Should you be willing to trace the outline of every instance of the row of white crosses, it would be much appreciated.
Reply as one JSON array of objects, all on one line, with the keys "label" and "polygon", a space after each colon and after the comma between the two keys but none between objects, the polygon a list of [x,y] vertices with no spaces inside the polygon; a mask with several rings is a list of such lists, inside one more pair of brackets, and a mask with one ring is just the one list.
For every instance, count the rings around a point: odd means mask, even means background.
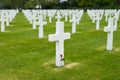
[{"label": "row of white crosses", "polygon": [[[64,65],[64,39],[69,39],[70,38],[69,35],[71,34],[67,33],[66,33],[66,37],[64,37],[65,34],[63,33],[63,30],[62,27],[63,29],[62,25],[64,24],[59,22],[61,17],[60,16],[58,17],[57,15],[58,21],[56,24],[56,34],[54,35],[49,35],[49,41],[57,41],[56,44],[56,66],[58,66],[59,67]],[[113,31],[117,30],[117,28],[114,23],[113,18],[109,18],[108,25],[108,27],[105,27],[104,30],[106,32],[108,32],[107,45],[107,50],[112,50],[113,46]],[[73,21],[74,21],[73,33],[75,33],[75,28],[76,30],[75,23],[76,22],[77,22],[75,18],[75,16]],[[99,18],[99,17],[97,14],[98,18]],[[103,11],[102,14],[103,16]],[[63,34],[64,34],[63,36],[62,34]]]},{"label": "row of white crosses", "polygon": [[107,23],[109,18],[113,18],[114,25],[117,27],[117,22],[119,18],[120,12],[120,10],[112,9],[106,9],[105,11],[104,9],[105,20]]},{"label": "row of white crosses", "polygon": [[[72,13],[70,15],[72,15],[72,17],[70,16],[70,21],[72,24],[72,32],[73,34],[76,33],[76,24],[79,24],[80,21],[84,11],[82,10],[78,11],[72,11]],[[65,15],[65,21],[69,20],[68,19],[68,12],[63,10],[61,11],[59,12],[58,10],[57,15],[55,18],[57,18],[57,22],[60,22],[60,20],[62,17],[60,14],[60,12],[61,12],[64,17]],[[65,13],[65,14],[64,15],[64,13]]]},{"label": "row of white crosses", "polygon": [[18,12],[18,10],[0,10],[0,18],[1,28],[1,32],[5,32],[5,22],[7,27],[8,26],[9,26],[10,21],[11,22]]},{"label": "row of white crosses", "polygon": [[94,22],[96,21],[96,30],[99,30],[100,28],[100,20],[102,19],[103,13],[105,16],[105,21],[108,22],[108,18],[114,18],[115,26],[117,26],[117,22],[119,18],[120,10],[117,11],[116,9],[109,9],[105,10],[87,10],[87,12],[89,16],[93,23]]},{"label": "row of white crosses", "polygon": [[[57,15],[55,18],[57,19],[56,26],[56,34],[52,35],[49,35],[49,41],[56,41],[56,66],[58,66],[59,67],[64,65],[64,41],[65,39],[69,39],[70,37],[70,33],[64,33],[64,22],[61,22],[60,20],[61,18],[60,13],[58,10]],[[41,17],[40,17],[39,21],[36,23],[39,24],[41,26],[40,31],[40,32],[43,32],[43,28],[42,30],[43,27],[43,24],[45,24],[47,23],[44,23]],[[43,33],[39,34],[41,35]]]},{"label": "row of white crosses", "polygon": [[[68,15],[72,15],[72,17],[70,16],[69,20],[70,18],[70,22],[72,22],[72,33],[76,33],[76,24],[79,24],[80,21],[84,11],[82,10],[65,10],[67,11],[63,10],[31,10],[33,11],[29,10],[23,10],[23,12],[26,17],[30,23],[31,24],[33,25],[33,29],[36,29],[37,24],[39,26],[39,30],[40,31],[42,32],[39,32],[39,33],[39,38],[43,38],[44,37],[40,35],[43,35],[43,31],[40,30],[43,30],[43,28],[40,28],[40,26],[42,26],[46,24],[48,22],[43,21],[46,20],[46,16],[50,17],[49,18],[49,23],[53,22],[52,21],[52,18],[56,18],[57,22],[60,22],[62,20],[60,19],[64,17],[64,13],[68,13]],[[43,18],[41,17],[39,16],[43,16]]]},{"label": "row of white crosses", "polygon": [[[48,24],[47,23],[47,22],[43,20],[46,19],[46,15],[42,15],[41,13],[43,12],[33,10],[32,12],[28,10],[29,11],[24,11],[23,9],[23,12],[24,14],[33,26],[33,29],[36,29],[36,26],[39,26],[39,31],[38,36],[39,38],[43,38],[44,36],[44,30],[43,29],[44,25]],[[30,13],[30,14],[29,15],[29,13]],[[44,12],[44,14],[45,14],[45,13]],[[31,17],[30,18],[30,16],[31,16]]]},{"label": "row of white crosses", "polygon": [[[102,11],[96,10],[87,10],[87,12],[89,16],[93,21],[94,23],[94,20],[98,20],[96,26],[96,30],[99,30],[99,20],[103,19],[102,18],[103,13],[105,12],[105,18],[106,16],[105,21],[109,22],[108,23],[108,27],[106,27],[104,28],[104,32],[108,32],[107,39],[107,44],[106,49],[108,50],[112,50],[113,48],[113,32],[117,30],[117,22],[119,18],[120,12],[120,10],[116,11],[118,10],[100,10]],[[96,13],[97,15],[95,19],[95,17]]]},{"label": "row of white crosses", "polygon": [[65,21],[68,21],[68,15],[69,17],[69,22],[73,23],[72,24],[72,33],[75,34],[76,33],[76,29],[77,23],[78,25],[84,12],[84,10],[79,10],[67,11],[64,10],[60,12],[64,15],[62,16],[65,16]]},{"label": "row of white crosses", "polygon": [[[64,40],[69,39],[70,39],[70,33],[64,33],[64,22],[61,22],[61,18],[63,17],[64,10],[60,11],[56,11],[57,14],[56,17],[54,13],[54,15],[56,19],[57,19],[56,26],[56,33],[54,34],[49,35],[49,41],[56,41],[56,66],[57,66],[59,67],[64,65]],[[112,41],[113,37],[112,39],[113,31],[117,30],[116,29],[116,28],[117,27],[113,26],[113,22],[112,19],[110,19],[108,25],[108,27],[105,27],[104,31],[107,32],[108,32],[108,37],[107,41],[108,39],[107,46],[107,50],[111,50]],[[72,29],[72,33],[76,33],[76,25],[79,21],[81,17],[80,15],[79,17],[79,19],[77,15],[75,12],[70,12],[70,21],[73,23],[72,26],[73,24]],[[40,30],[41,34],[39,35],[43,34],[43,29],[43,25],[47,23],[42,20],[44,19],[39,16],[41,15],[37,16],[41,18],[38,18],[38,22],[35,23],[38,24],[41,26],[42,26],[42,28]],[[101,20],[98,18],[102,18],[101,17],[103,14],[102,10],[101,13],[97,14],[98,13],[95,13],[95,17],[93,16],[94,21],[96,18],[98,19],[96,20]],[[66,11],[65,13],[67,13]],[[98,17],[96,17],[97,15]]]},{"label": "row of white crosses", "polygon": [[96,30],[99,30],[100,28],[100,19],[101,21],[103,16],[104,10],[87,10],[87,12],[93,23],[96,21]]},{"label": "row of white crosses", "polygon": [[[83,10],[47,10],[45,11],[45,10],[36,11],[36,10],[31,10],[37,12],[38,14],[41,11],[41,13],[40,14],[42,14],[44,16],[45,15],[49,17],[49,23],[51,23],[52,22],[52,18],[57,17],[54,15],[57,14],[58,16],[60,15],[61,17],[62,18],[65,17],[65,21],[70,21],[68,20],[68,16],[70,16],[69,19],[71,19],[71,15],[72,15],[72,13],[76,13],[76,15],[79,21],[81,18],[84,11]],[[44,11],[43,13],[42,11]],[[58,14],[60,14],[58,15]],[[44,19],[44,20],[46,20]]]},{"label": "row of white crosses", "polygon": [[106,9],[105,11],[104,9],[105,15],[105,21],[108,22],[108,18],[112,18],[117,12],[117,10],[115,9]]}]

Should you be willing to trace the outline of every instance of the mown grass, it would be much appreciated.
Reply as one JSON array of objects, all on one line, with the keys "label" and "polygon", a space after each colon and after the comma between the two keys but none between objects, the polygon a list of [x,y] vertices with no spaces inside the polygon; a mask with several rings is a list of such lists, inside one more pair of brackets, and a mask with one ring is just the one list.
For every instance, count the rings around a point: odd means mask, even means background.
[{"label": "mown grass", "polygon": [[[39,40],[38,35],[38,29],[33,30],[32,27],[22,13],[19,13],[15,18],[10,24],[11,25],[6,27],[6,32],[2,33],[1,31],[0,34],[0,80],[120,80],[120,36],[120,20],[118,23],[118,30],[114,32],[114,47],[112,51],[107,51],[106,48],[106,43],[107,33],[104,32],[103,29],[107,24],[104,19],[101,22],[101,27],[99,31],[95,31],[95,25],[90,19],[87,14],[88,13],[84,13],[84,14],[81,21],[79,25],[77,25],[77,33],[75,34],[71,34],[71,38],[70,40],[66,40],[65,43],[65,66],[60,68],[56,67],[55,64],[55,42],[49,42],[48,39],[48,35],[50,34],[54,34],[55,32],[55,18],[52,23],[48,23],[48,24],[44,26],[44,38]],[[67,22],[65,22],[65,32],[69,32],[71,33],[71,23]]]}]

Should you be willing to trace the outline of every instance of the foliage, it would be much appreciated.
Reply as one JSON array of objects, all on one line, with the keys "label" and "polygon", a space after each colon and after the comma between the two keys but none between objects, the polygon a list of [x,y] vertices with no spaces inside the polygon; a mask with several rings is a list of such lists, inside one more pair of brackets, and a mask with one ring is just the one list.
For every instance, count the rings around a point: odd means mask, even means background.
[{"label": "foliage", "polygon": [[25,2],[25,9],[31,9],[35,8],[36,4],[37,5],[35,1],[31,0],[29,0]]},{"label": "foliage", "polygon": [[79,8],[115,8],[119,9],[120,7],[120,0],[69,0],[66,2],[59,3],[59,0],[0,0],[0,3],[5,5],[3,6],[6,8],[15,8],[13,9],[20,8],[24,8],[22,9],[29,8],[35,8],[36,5],[42,5],[42,8],[45,9],[56,9],[60,8],[64,9],[68,8],[66,9]]},{"label": "foliage", "polygon": [[11,9],[24,8],[25,0],[1,0],[1,3],[3,3],[5,8],[10,9]]},{"label": "foliage", "polygon": [[94,5],[94,0],[76,0],[76,2],[77,2],[79,7],[93,7]]}]

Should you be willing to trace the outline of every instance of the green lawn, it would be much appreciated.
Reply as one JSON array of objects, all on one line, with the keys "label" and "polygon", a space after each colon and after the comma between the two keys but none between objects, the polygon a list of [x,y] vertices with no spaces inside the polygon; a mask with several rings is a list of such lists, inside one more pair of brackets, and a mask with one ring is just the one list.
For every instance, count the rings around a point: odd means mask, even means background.
[{"label": "green lawn", "polygon": [[[106,43],[107,33],[104,32],[104,27],[107,26],[107,22],[106,24],[104,17],[101,23],[101,27],[99,31],[95,31],[95,23],[92,23],[86,12],[84,14],[81,21],[79,25],[77,25],[77,33],[75,34],[71,34],[71,38],[70,40],[66,40],[65,43],[65,66],[58,69],[55,65],[55,42],[49,42],[48,39],[48,35],[50,34],[54,34],[55,32],[55,18],[53,23],[49,23],[45,26],[44,27],[44,38],[39,40],[38,35],[38,29],[33,30],[32,27],[22,13],[19,13],[15,18],[10,24],[11,25],[6,27],[6,32],[0,32],[0,80],[120,80],[120,22],[119,20],[118,26],[118,30],[114,32],[114,49],[111,51],[107,51],[106,48]],[[67,22],[65,24],[65,32],[69,32],[71,33],[71,23]]]}]

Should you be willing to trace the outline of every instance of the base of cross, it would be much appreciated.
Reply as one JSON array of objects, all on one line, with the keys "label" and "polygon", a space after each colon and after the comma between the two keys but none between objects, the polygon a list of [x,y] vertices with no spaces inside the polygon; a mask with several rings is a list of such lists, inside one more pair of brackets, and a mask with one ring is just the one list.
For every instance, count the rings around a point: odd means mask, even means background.
[{"label": "base of cross", "polygon": [[61,58],[59,62],[60,63],[56,62],[56,66],[59,67],[65,66],[64,65],[65,61],[64,63],[65,59],[63,58]]}]

